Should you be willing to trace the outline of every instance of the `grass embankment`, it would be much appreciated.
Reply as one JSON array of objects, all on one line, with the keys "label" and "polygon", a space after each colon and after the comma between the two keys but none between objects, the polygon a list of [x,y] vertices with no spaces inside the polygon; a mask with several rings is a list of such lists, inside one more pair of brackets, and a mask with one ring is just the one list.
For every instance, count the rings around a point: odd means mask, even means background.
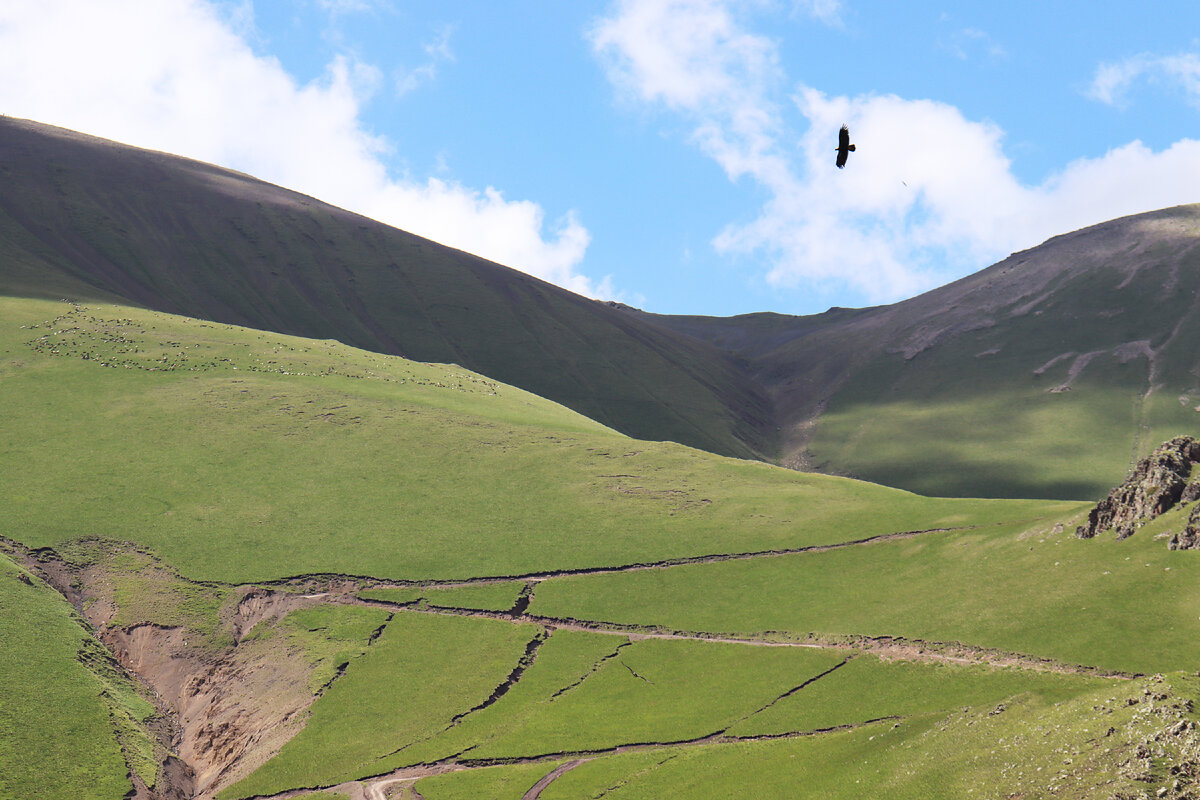
[{"label": "grass embankment", "polygon": [[[1187,700],[1195,695],[1195,680],[1129,682],[1001,669],[882,662],[870,656],[861,656],[795,694],[813,712],[806,723],[837,723],[849,727],[790,736],[773,729],[774,738],[644,748],[596,755],[553,781],[542,798],[608,797],[631,798],[721,798],[734,796],[889,797],[995,797],[1026,790],[1032,796],[1108,798],[1114,789],[1146,787],[1146,778],[1169,784],[1168,765],[1185,761],[1196,734],[1173,737],[1161,733],[1186,717]],[[464,797],[515,798],[561,762],[542,762],[423,778],[416,788],[429,800],[457,800]],[[890,708],[904,717],[871,722],[856,715]],[[1139,743],[1155,748],[1156,759],[1133,764]],[[898,677],[894,687],[877,684]],[[766,722],[772,708],[756,716]]]},{"label": "grass embankment", "polygon": [[257,625],[247,638],[271,638],[282,636],[288,645],[302,647],[310,662],[309,690],[314,694],[326,689],[349,663],[364,654],[373,639],[392,616],[382,610],[340,605],[323,605],[292,611],[275,626]]},{"label": "grass embankment", "polygon": [[537,614],[715,632],[781,631],[796,634],[895,636],[1000,649],[1113,670],[1150,672],[1193,668],[1200,660],[1200,598],[1193,589],[1200,577],[1200,563],[1190,551],[1171,552],[1157,533],[1182,525],[1184,510],[1161,517],[1121,543],[1108,535],[1085,541],[1074,538],[1071,528],[1059,532],[1039,526],[942,533],[817,553],[615,574],[563,578],[540,583],[529,611]]},{"label": "grass embankment", "polygon": [[[1169,795],[1174,775],[1168,766],[1192,764],[1199,738],[1194,727],[1186,728],[1190,713],[1184,710],[1197,693],[1194,679],[1173,678],[1165,683],[1147,681],[1103,687],[1057,703],[1028,695],[1011,699],[1002,707],[968,709],[945,716],[931,715],[897,723],[888,721],[851,730],[797,738],[664,749],[611,756],[586,763],[563,775],[542,793],[542,800],[602,796],[616,800],[800,796],[850,800],[867,796],[911,799],[982,797],[1053,797],[1071,800],[1106,800],[1113,798]],[[429,800],[453,797],[430,791]]]},{"label": "grass embankment", "polygon": [[[30,546],[58,546],[84,532],[103,539],[135,539],[192,579],[244,582],[321,572],[419,580],[505,575],[827,544],[903,530],[984,524],[1056,513],[1063,507],[1048,503],[930,499],[877,486],[714,456],[673,444],[632,441],[552,403],[451,366],[427,365],[355,350],[333,342],[298,339],[120,307],[74,307],[67,303],[0,299],[0,401],[7,410],[4,458],[18,466],[0,489],[12,535]],[[512,475],[521,475],[520,491],[513,491]]]},{"label": "grass embankment", "polygon": [[501,581],[453,586],[407,587],[389,587],[365,590],[357,594],[363,599],[402,604],[415,603],[422,600],[426,606],[445,608],[460,608],[493,611],[505,611],[513,608],[526,584],[521,581]]},{"label": "grass embankment", "polygon": [[222,623],[222,612],[235,597],[228,587],[201,584],[185,579],[150,553],[126,542],[86,538],[64,542],[56,552],[72,570],[88,572],[86,581],[94,602],[104,603],[114,610],[107,623],[111,627],[127,628],[145,623],[187,629],[191,643],[215,654],[233,644],[231,633]]},{"label": "grass embankment", "polygon": [[70,606],[52,589],[0,553],[0,739],[0,797],[42,799],[67,797],[102,800],[124,796],[133,789],[127,774],[132,770],[147,784],[155,783],[157,765],[156,746],[141,725],[155,712],[152,705],[138,695],[127,679],[121,676],[101,645],[85,632]]},{"label": "grass embankment", "polygon": [[246,779],[219,793],[223,799],[275,793],[291,788],[335,785],[344,780],[387,772],[404,759],[403,750],[440,733],[457,715],[485,702],[516,665],[538,628],[477,619],[398,612],[366,654],[354,660],[313,706],[309,724],[272,759]]}]

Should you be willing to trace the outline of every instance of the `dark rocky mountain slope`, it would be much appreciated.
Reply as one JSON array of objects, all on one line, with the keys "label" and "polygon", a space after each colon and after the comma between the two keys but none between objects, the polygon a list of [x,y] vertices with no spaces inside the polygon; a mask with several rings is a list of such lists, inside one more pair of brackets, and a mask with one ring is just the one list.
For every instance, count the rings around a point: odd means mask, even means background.
[{"label": "dark rocky mountain slope", "polygon": [[781,459],[792,466],[842,473],[926,493],[989,496],[1099,497],[1160,440],[1200,428],[1200,210],[1194,204],[1123,218],[1053,238],[966,278],[894,305],[862,309],[837,309],[805,318],[763,313],[724,319],[644,315],[664,328],[703,339],[746,360],[753,378],[773,400],[781,424]]},{"label": "dark rocky mountain slope", "polygon": [[775,424],[768,400],[739,370],[728,354],[704,342],[654,326],[520,272],[410,234],[236,172],[169,155],[134,148],[37,123],[0,117],[0,292],[22,296],[111,300],[199,318],[316,338],[336,339],[354,346],[430,362],[455,363],[558,402],[634,437],[671,440],[719,453],[751,458],[774,457]]}]

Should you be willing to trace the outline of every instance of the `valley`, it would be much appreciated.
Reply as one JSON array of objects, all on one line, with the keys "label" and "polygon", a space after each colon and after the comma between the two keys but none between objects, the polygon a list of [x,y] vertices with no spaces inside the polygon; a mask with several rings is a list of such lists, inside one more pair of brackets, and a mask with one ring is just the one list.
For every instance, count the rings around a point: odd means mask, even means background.
[{"label": "valley", "polygon": [[[1180,799],[1200,796],[1200,563],[1186,536],[1194,498],[1086,539],[1075,534],[1099,500],[1163,440],[1197,433],[1198,359],[1192,340],[1200,209],[1184,206],[1065,235],[949,286],[891,307],[832,310],[816,317],[667,318],[590,300],[235,173],[5,118],[0,125],[0,398],[0,509],[0,798],[483,800],[781,797]],[[1158,496],[1157,472],[1139,471],[1146,497]]]}]

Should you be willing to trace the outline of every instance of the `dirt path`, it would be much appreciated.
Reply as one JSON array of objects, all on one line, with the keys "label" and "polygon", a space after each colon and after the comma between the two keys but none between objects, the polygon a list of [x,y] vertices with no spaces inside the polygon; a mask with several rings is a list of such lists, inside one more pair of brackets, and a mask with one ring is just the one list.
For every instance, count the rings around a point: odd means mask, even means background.
[{"label": "dirt path", "polygon": [[479,617],[515,623],[532,623],[550,630],[558,629],[627,637],[633,641],[648,639],[691,640],[759,647],[790,647],[867,652],[886,660],[920,661],[964,665],[987,665],[999,667],[1016,667],[1035,671],[1117,678],[1132,678],[1138,675],[1017,653],[972,646],[956,642],[931,642],[900,637],[874,637],[851,635],[825,640],[809,637],[802,641],[750,635],[738,636],[697,631],[667,630],[650,626],[551,617],[525,613],[519,614],[460,608],[421,607],[348,597],[345,602],[393,609],[398,608],[418,613]]},{"label": "dirt path", "polygon": [[580,758],[568,762],[559,766],[546,775],[542,778],[522,796],[522,800],[538,800],[543,790],[559,777],[569,771],[593,759],[589,758]]}]

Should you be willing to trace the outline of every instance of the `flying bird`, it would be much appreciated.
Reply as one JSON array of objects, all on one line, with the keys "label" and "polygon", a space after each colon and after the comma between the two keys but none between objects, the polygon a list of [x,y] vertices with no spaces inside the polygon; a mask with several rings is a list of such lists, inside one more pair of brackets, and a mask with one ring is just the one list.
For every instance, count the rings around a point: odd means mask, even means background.
[{"label": "flying bird", "polygon": [[855,151],[856,147],[849,142],[849,133],[847,125],[843,125],[840,130],[839,135],[839,144],[837,148],[837,154],[836,165],[839,169],[844,168],[848,157],[848,153]]}]

